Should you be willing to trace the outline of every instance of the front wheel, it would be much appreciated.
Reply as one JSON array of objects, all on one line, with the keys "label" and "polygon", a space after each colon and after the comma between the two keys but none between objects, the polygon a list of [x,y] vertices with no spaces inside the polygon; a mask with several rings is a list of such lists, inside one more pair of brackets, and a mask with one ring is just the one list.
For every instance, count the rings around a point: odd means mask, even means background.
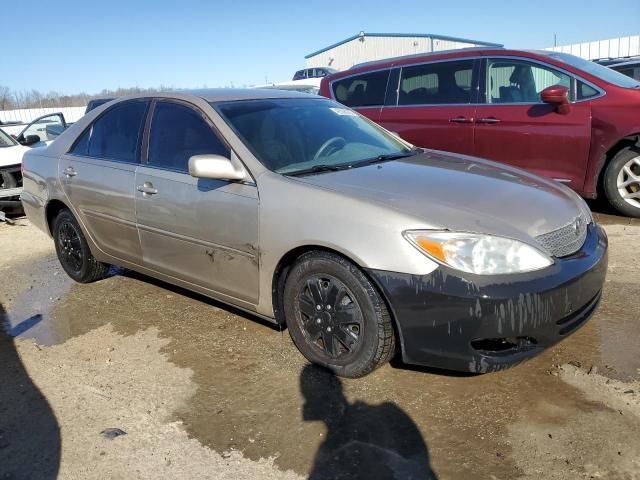
[{"label": "front wheel", "polygon": [[359,268],[340,256],[327,252],[318,251],[305,254],[297,260],[286,280],[284,291],[284,309],[287,326],[294,344],[308,360],[331,370],[340,376],[354,378],[364,376],[388,361],[394,353],[395,343],[393,328],[387,307],[375,288]]},{"label": "front wheel", "polygon": [[610,204],[620,213],[627,216],[636,217],[640,217],[640,150],[633,147],[629,147],[619,151],[608,165],[604,173],[603,184],[605,194]]},{"label": "front wheel", "polygon": [[110,265],[97,261],[90,250],[83,233],[77,221],[73,215],[69,210],[62,210],[57,216],[54,221],[53,228],[53,236],[57,255],[61,265],[67,274],[75,281],[81,283],[89,283],[104,278]]}]

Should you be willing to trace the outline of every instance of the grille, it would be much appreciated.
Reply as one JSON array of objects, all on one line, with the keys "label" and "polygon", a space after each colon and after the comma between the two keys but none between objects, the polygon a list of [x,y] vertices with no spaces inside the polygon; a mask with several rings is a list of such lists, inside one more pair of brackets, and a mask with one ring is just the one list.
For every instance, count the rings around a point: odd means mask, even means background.
[{"label": "grille", "polygon": [[572,254],[578,251],[584,244],[587,234],[588,222],[583,216],[579,216],[574,221],[567,225],[558,229],[541,235],[536,238],[549,253],[556,257],[564,257]]}]

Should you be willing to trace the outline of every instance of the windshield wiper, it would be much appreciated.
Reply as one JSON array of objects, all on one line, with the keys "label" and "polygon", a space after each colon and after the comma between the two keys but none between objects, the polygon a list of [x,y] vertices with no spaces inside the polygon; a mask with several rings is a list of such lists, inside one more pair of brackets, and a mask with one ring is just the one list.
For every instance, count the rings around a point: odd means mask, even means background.
[{"label": "windshield wiper", "polygon": [[292,172],[284,174],[291,176],[296,176],[308,174],[325,172],[330,171],[337,171],[346,169],[351,167],[348,165],[337,165],[323,164],[319,164],[309,168]]},{"label": "windshield wiper", "polygon": [[351,164],[351,167],[355,167],[378,163],[395,160],[408,157],[413,156],[421,152],[421,149],[413,149],[407,152],[400,152],[392,154],[384,154],[374,157],[362,160]]}]

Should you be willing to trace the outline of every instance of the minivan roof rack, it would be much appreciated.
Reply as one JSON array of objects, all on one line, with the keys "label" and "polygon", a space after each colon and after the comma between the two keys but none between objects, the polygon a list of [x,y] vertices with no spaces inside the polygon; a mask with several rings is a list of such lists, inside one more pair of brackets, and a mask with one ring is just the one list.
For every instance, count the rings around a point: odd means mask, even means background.
[{"label": "minivan roof rack", "polygon": [[433,56],[445,53],[456,52],[469,52],[487,50],[504,50],[504,47],[498,46],[494,47],[482,46],[477,47],[472,47],[457,49],[451,49],[407,55],[393,57],[356,64],[350,67],[349,70],[362,67],[367,66],[398,61],[407,59]]}]

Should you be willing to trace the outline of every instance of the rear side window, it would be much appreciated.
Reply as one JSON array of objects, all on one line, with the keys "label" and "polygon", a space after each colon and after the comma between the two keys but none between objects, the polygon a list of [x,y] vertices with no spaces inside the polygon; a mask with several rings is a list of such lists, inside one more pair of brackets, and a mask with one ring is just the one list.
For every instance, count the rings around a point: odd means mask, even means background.
[{"label": "rear side window", "polygon": [[114,106],[96,120],[93,125],[88,152],[91,157],[110,159],[120,161],[134,163],[138,162],[139,143],[148,102],[144,101],[133,101]]},{"label": "rear side window", "polygon": [[473,59],[453,62],[440,62],[402,68],[398,101],[399,105],[442,104],[462,104],[471,103],[471,89],[473,73]]},{"label": "rear side window", "polygon": [[386,90],[389,74],[389,70],[368,73],[334,81],[332,85],[334,96],[339,102],[350,107],[380,106],[384,104]]},{"label": "rear side window", "polygon": [[215,154],[230,157],[230,151],[220,140],[209,125],[200,114],[191,108],[181,104],[170,102],[158,102],[155,107],[150,131],[148,160],[150,165],[162,168],[181,171],[188,171],[188,160],[192,155]]},{"label": "rear side window", "polygon": [[566,86],[571,92],[571,76],[536,63],[524,61],[507,59],[490,59],[487,68],[487,97],[488,103],[541,103],[540,94],[545,88],[555,85]]}]

